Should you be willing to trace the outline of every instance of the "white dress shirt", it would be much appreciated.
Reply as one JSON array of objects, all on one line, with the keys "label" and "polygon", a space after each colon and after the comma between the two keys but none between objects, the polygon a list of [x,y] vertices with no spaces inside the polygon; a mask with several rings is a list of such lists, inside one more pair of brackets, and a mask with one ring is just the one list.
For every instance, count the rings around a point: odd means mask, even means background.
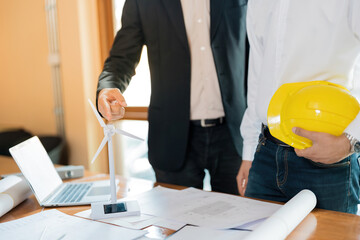
[{"label": "white dress shirt", "polygon": [[224,112],[218,79],[211,47],[210,38],[210,0],[181,0],[182,9],[190,52],[191,60],[191,99],[190,120],[219,118],[225,116]]},{"label": "white dress shirt", "polygon": [[[342,85],[354,92],[360,85],[360,0],[248,0],[247,28],[250,45],[250,52],[248,84],[248,106],[241,127],[241,132],[244,139],[243,160],[253,160],[262,124],[267,125],[267,111],[270,100],[274,93],[282,84],[318,80],[324,80]],[[353,122],[349,125],[345,131],[360,140],[360,113]]]}]

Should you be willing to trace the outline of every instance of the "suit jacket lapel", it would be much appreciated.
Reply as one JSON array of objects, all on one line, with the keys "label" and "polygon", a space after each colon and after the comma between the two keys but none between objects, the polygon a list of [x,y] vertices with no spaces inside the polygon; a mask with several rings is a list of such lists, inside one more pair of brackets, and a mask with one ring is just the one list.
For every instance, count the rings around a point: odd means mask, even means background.
[{"label": "suit jacket lapel", "polygon": [[210,31],[211,39],[212,41],[214,37],[220,21],[221,17],[223,13],[224,1],[226,0],[210,0],[210,18],[211,16],[210,25]]},{"label": "suit jacket lapel", "polygon": [[189,49],[185,25],[184,20],[181,3],[180,0],[162,0],[165,7],[167,11],[169,17],[174,27],[174,29],[187,49]]}]

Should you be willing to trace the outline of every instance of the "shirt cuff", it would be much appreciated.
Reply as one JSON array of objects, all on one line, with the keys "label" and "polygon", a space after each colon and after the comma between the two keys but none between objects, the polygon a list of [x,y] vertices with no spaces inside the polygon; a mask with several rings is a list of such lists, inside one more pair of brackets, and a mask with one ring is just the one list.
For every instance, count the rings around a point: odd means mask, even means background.
[{"label": "shirt cuff", "polygon": [[253,161],[255,152],[256,150],[257,145],[244,145],[243,147],[243,151],[242,156],[243,160],[252,161]]},{"label": "shirt cuff", "polygon": [[344,131],[345,132],[349,134],[359,141],[360,141],[360,112],[359,112],[355,119],[352,121]]}]

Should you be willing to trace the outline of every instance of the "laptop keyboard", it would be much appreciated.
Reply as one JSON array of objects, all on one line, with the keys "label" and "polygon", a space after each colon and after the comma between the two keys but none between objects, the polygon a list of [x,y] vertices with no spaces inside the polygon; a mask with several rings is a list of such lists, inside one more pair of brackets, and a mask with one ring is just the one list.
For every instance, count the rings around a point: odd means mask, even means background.
[{"label": "laptop keyboard", "polygon": [[93,183],[85,183],[81,184],[67,184],[64,189],[60,192],[52,202],[57,203],[75,203],[80,201],[89,189]]}]

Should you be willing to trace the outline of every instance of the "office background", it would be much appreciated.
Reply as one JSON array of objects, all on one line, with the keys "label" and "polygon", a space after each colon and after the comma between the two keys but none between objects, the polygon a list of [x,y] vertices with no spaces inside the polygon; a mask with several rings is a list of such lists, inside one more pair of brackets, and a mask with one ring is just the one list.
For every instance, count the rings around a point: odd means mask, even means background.
[{"label": "office background", "polygon": [[[104,26],[112,24],[110,16],[105,15],[111,1],[103,0],[58,0],[56,4],[58,25],[60,69],[66,142],[69,147],[68,158],[68,164],[82,165],[93,171],[107,172],[107,156],[105,150],[101,155],[99,160],[93,165],[89,165],[91,157],[95,152],[103,136],[102,131],[88,106],[87,99],[95,100],[95,94],[98,74],[100,73],[104,59],[110,46],[113,32],[109,33]],[[57,135],[57,129],[54,111],[54,98],[51,67],[48,62],[49,50],[45,3],[45,0],[0,0],[0,70],[1,74],[0,87],[1,91],[0,98],[0,128],[4,129],[13,128],[23,128],[35,135]]]}]

